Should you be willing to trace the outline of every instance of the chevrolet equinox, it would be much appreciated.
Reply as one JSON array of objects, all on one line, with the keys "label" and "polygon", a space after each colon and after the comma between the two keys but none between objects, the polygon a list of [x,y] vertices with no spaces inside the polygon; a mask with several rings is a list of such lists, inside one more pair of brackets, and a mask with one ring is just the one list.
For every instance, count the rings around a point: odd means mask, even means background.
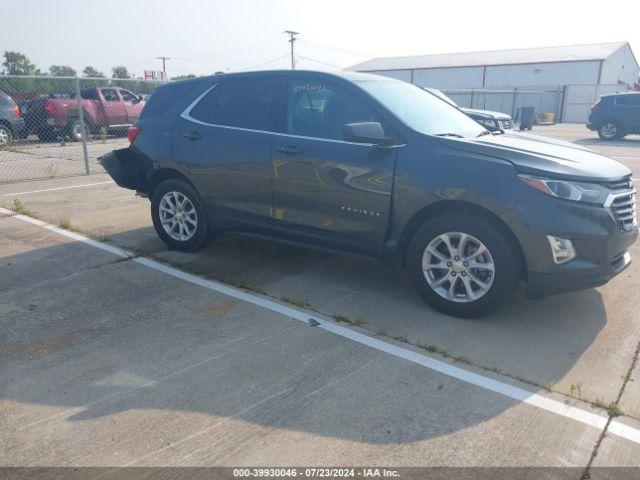
[{"label": "chevrolet equinox", "polygon": [[436,310],[460,317],[479,317],[495,309],[512,293],[521,279],[526,281],[529,299],[603,284],[630,264],[628,249],[638,235],[634,190],[630,170],[609,158],[573,144],[520,133],[490,132],[444,100],[410,84],[378,76],[347,72],[273,71],[218,75],[166,84],[155,89],[129,134],[131,146],[103,156],[101,162],[117,184],[150,197],[152,221],[159,237],[172,249],[191,251],[201,247],[224,230],[264,236],[313,247],[372,257],[406,268],[419,295]]}]

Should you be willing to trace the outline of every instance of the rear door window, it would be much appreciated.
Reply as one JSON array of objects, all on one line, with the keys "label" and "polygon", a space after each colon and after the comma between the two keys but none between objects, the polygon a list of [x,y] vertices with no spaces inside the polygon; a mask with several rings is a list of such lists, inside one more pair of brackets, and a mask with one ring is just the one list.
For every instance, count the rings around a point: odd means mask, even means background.
[{"label": "rear door window", "polygon": [[132,102],[136,98],[131,92],[124,90],[120,90],[120,94],[122,98],[123,101],[128,102]]},{"label": "rear door window", "polygon": [[105,101],[110,102],[116,102],[120,101],[115,89],[102,89],[102,94],[104,98]]},{"label": "rear door window", "polygon": [[616,98],[616,104],[620,105],[629,106],[640,106],[640,94],[634,94],[632,95],[627,95],[621,96]]},{"label": "rear door window", "polygon": [[279,83],[277,79],[268,78],[266,79],[258,79],[236,80],[223,83],[213,89],[191,110],[190,114],[193,118],[210,124],[243,128],[266,131],[273,131],[273,108]]}]

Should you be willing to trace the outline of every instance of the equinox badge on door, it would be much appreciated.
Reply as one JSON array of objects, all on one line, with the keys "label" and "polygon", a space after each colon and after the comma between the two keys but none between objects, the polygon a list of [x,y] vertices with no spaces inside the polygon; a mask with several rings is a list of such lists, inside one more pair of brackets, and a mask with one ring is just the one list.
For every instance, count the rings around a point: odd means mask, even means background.
[{"label": "equinox badge on door", "polygon": [[340,205],[340,209],[341,213],[350,214],[354,214],[373,217],[382,217],[382,213],[374,210],[365,209],[344,205]]}]

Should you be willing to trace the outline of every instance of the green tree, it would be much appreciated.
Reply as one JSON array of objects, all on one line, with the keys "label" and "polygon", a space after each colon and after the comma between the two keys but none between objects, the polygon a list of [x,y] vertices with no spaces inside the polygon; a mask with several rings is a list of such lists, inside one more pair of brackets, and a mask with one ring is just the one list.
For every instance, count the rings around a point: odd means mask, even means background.
[{"label": "green tree", "polygon": [[88,66],[84,68],[83,72],[83,76],[89,78],[105,78],[105,75],[101,72],[100,72],[93,67],[92,66]]},{"label": "green tree", "polygon": [[131,78],[130,74],[125,66],[119,65],[121,66],[116,66],[112,68],[112,78],[123,79],[127,79]]},{"label": "green tree", "polygon": [[3,73],[7,75],[40,75],[41,71],[29,60],[27,56],[19,52],[11,51],[4,51]]},{"label": "green tree", "polygon": [[171,78],[172,81],[176,81],[194,78],[196,78],[196,75],[192,74],[186,74],[188,75],[183,75],[175,76]]},{"label": "green tree", "polygon": [[63,76],[75,77],[77,73],[76,70],[68,66],[62,65],[51,65],[49,69],[50,76],[65,77]]}]

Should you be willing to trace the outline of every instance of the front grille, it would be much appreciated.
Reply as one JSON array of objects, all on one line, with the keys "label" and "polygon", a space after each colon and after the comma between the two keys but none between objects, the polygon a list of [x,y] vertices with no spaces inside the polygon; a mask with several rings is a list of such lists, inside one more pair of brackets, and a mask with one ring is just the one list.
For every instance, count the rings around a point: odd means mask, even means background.
[{"label": "front grille", "polygon": [[498,121],[500,128],[504,130],[507,129],[511,129],[513,128],[513,124],[512,120],[508,119],[509,120],[500,120]]},{"label": "front grille", "polygon": [[610,208],[621,229],[627,231],[637,228],[636,192],[630,179],[624,180],[625,181],[607,183],[607,187],[612,190],[610,195],[605,205]]}]

